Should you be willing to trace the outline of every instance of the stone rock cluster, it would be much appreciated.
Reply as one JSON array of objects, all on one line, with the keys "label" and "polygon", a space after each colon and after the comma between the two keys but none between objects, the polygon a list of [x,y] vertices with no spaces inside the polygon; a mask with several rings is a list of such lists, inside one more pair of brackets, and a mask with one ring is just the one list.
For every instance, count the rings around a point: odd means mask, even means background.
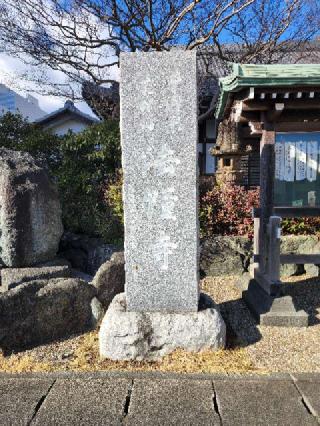
[{"label": "stone rock cluster", "polygon": [[66,259],[71,263],[72,267],[92,276],[96,274],[101,265],[103,264],[111,258],[112,254],[118,250],[118,248],[111,244],[106,244],[101,238],[94,238],[84,235],[80,235],[69,232],[65,232],[61,239],[60,244],[59,255]]},{"label": "stone rock cluster", "polygon": [[118,294],[124,292],[125,280],[125,267],[124,252],[115,252],[112,256],[110,260],[101,265],[94,278],[92,284],[96,290],[96,297],[93,298],[91,302],[92,313],[94,318],[95,324],[99,324],[113,299]]},{"label": "stone rock cluster", "polygon": [[[0,149],[0,347],[5,351],[18,350],[83,331],[97,324],[114,296],[124,290],[124,253],[115,253],[115,247],[106,244],[100,239],[66,233],[60,245],[62,251],[57,255],[63,230],[60,205],[57,191],[46,171],[27,153]],[[99,268],[93,286],[90,282]],[[80,275],[87,280],[79,279]]]},{"label": "stone rock cluster", "polygon": [[97,297],[100,302],[105,310],[107,309],[115,296],[120,293],[124,292],[125,278],[125,269],[124,252],[117,252],[112,255],[110,260],[106,262],[100,267],[95,276],[92,282],[93,286],[97,289]]},{"label": "stone rock cluster", "polygon": [[63,266],[45,266],[41,267],[21,268],[9,268],[1,270],[1,286],[0,288],[2,292],[10,290],[22,284],[38,280],[46,280],[56,278],[65,278],[71,276],[71,271],[68,265]]},{"label": "stone rock cluster", "polygon": [[[200,258],[200,271],[203,276],[211,276],[234,275],[244,274],[249,271],[253,253],[253,242],[245,237],[219,236],[215,236],[211,238],[203,241],[202,240]],[[320,253],[320,240],[315,236],[283,236],[281,239],[281,253],[290,254],[316,254]],[[314,276],[319,276],[319,265],[291,265],[281,265],[281,277],[286,277],[294,275],[301,275],[305,273]]]},{"label": "stone rock cluster", "polygon": [[62,259],[59,266],[48,266],[25,268],[6,268],[1,270],[1,277],[2,281],[0,297],[0,347],[5,351],[19,350],[84,331],[99,324],[114,296],[124,291],[124,258],[123,253],[114,253],[111,259],[101,266],[92,283],[74,277],[74,271],[67,263],[63,264]]},{"label": "stone rock cluster", "polygon": [[215,236],[202,241],[200,251],[200,271],[203,276],[213,276],[234,275],[248,271],[250,264],[250,260],[253,253],[253,246],[251,241],[245,237],[233,237]]}]

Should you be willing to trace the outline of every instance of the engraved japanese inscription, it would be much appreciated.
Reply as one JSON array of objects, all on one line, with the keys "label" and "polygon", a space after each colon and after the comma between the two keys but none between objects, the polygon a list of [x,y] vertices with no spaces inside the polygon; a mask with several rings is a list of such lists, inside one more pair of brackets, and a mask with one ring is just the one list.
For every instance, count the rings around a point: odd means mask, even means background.
[{"label": "engraved japanese inscription", "polygon": [[124,201],[125,235],[126,285],[127,310],[132,311],[155,311],[178,312],[197,311],[199,294],[198,281],[198,228],[197,195],[197,99],[196,76],[196,53],[175,50],[171,52],[128,53],[121,55],[121,134],[124,177],[123,197]]}]

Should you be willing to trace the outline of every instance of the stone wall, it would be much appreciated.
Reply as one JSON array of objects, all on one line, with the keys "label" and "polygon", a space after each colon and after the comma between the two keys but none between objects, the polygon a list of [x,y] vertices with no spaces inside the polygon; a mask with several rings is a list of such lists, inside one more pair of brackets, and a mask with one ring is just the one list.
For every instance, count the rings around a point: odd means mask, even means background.
[{"label": "stone wall", "polygon": [[[200,266],[200,272],[202,276],[238,275],[243,273],[248,272],[253,252],[253,245],[252,241],[245,237],[232,237],[216,236],[201,242]],[[320,253],[320,242],[316,236],[285,236],[281,238],[281,253],[286,254],[315,254]],[[281,265],[281,276],[299,275],[305,273],[315,276],[319,276],[319,267],[316,265]]]},{"label": "stone wall", "polygon": [[106,244],[103,239],[91,237],[83,234],[76,234],[69,232],[65,232],[61,239],[60,244],[59,255],[67,260],[71,263],[72,267],[85,273],[94,276],[100,267],[111,258],[112,254],[122,248],[120,248],[110,244]]}]

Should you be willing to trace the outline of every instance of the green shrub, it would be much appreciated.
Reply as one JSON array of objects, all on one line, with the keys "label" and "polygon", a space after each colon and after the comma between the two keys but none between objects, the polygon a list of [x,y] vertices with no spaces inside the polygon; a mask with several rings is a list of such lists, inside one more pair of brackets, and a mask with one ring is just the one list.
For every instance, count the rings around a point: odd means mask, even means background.
[{"label": "green shrub", "polygon": [[57,172],[58,185],[63,209],[63,220],[67,229],[73,231],[101,237],[110,242],[116,241],[122,237],[122,226],[113,215],[104,198],[104,190],[106,182],[113,178],[117,169],[121,167],[121,156],[119,123],[115,121],[105,121],[90,127],[78,134],[69,133],[61,142],[60,148],[61,156],[61,164]]},{"label": "green shrub", "polygon": [[44,130],[39,126],[33,123],[30,123],[20,115],[9,112],[0,117],[0,146],[9,149],[28,152],[38,160],[48,165],[51,172],[54,172],[59,165],[60,159],[59,144],[60,138],[47,131]]},{"label": "green shrub", "polygon": [[320,237],[320,218],[316,217],[309,217],[305,218],[283,218],[281,223],[282,233],[285,235],[314,235],[318,234]]},{"label": "green shrub", "polygon": [[27,151],[36,158],[47,164],[50,172],[58,186],[62,208],[64,225],[66,230],[102,237],[107,242],[117,242],[122,240],[123,230],[121,222],[118,217],[113,215],[112,210],[105,200],[105,184],[115,178],[116,172],[121,166],[120,134],[118,121],[105,121],[89,127],[79,134],[70,133],[63,137],[59,137],[43,130],[37,125],[30,123],[19,115],[8,113],[0,117],[0,146],[14,150]]},{"label": "green shrub", "polygon": [[124,222],[124,217],[123,204],[122,193],[123,177],[122,170],[118,170],[115,175],[107,184],[105,191],[105,200],[107,204],[112,210],[113,214],[119,221],[122,225]]}]

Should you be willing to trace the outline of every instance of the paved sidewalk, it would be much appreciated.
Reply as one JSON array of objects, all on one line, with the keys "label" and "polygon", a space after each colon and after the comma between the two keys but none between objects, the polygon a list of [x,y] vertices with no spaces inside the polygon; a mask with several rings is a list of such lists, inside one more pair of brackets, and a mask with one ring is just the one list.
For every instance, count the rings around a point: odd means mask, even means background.
[{"label": "paved sidewalk", "polygon": [[48,374],[0,375],[0,425],[118,425],[122,424],[131,425],[277,425],[303,426],[320,424],[320,374],[304,374],[260,376],[188,375],[145,373],[100,373],[56,373]]}]

